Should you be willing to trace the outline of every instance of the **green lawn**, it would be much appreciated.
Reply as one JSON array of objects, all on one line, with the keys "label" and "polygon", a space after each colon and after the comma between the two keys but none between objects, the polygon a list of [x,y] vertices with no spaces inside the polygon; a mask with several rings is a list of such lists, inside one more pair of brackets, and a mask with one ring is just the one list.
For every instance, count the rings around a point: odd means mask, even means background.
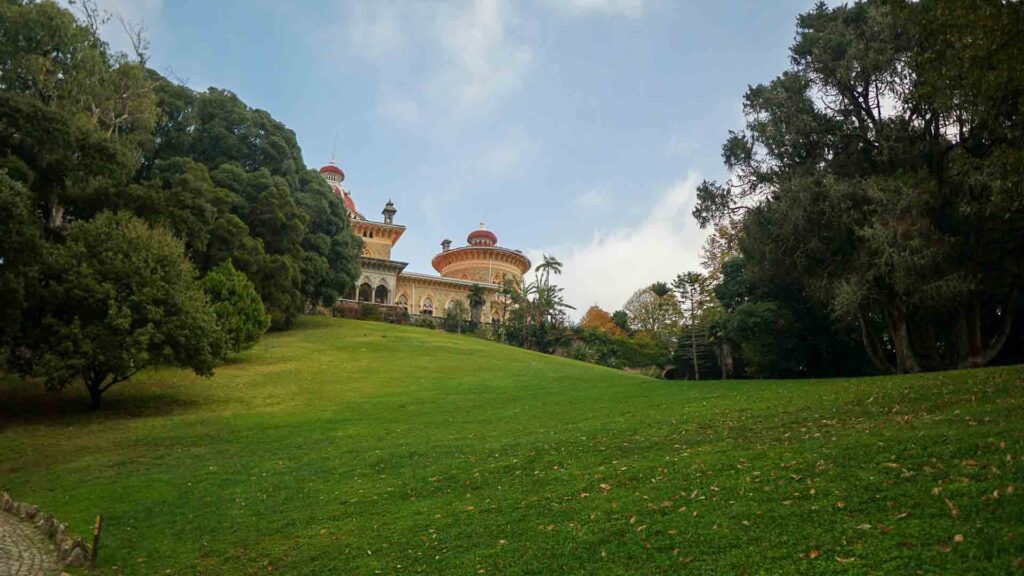
[{"label": "green lawn", "polygon": [[100,568],[109,574],[580,574],[1021,573],[1024,560],[1024,366],[883,378],[806,381],[673,382],[659,381],[477,340],[410,327],[317,318],[304,320],[295,331],[272,335],[207,381],[174,369],[150,372],[110,392],[100,413],[88,413],[77,389],[58,404],[30,385],[0,380],[0,488],[52,511],[85,536],[97,512],[106,518]]}]

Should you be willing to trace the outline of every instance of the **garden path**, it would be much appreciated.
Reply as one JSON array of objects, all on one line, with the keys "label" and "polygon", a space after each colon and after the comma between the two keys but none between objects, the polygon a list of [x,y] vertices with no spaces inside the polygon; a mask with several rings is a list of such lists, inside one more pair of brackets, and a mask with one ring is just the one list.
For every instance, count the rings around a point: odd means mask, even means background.
[{"label": "garden path", "polygon": [[21,520],[11,514],[0,512],[0,576],[52,576],[61,572],[55,560],[55,550],[52,544],[34,529],[30,523]]}]

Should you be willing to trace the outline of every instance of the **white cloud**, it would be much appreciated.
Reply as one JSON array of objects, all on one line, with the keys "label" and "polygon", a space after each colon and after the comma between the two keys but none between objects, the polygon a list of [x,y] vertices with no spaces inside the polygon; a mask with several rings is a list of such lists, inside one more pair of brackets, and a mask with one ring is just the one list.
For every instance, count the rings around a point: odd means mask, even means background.
[{"label": "white cloud", "polygon": [[591,189],[577,195],[574,199],[575,204],[583,208],[590,209],[598,209],[605,210],[609,205],[607,194],[604,190],[598,189]]},{"label": "white cloud", "polygon": [[675,183],[660,195],[639,223],[621,224],[610,229],[597,232],[589,241],[581,244],[531,251],[529,255],[533,261],[539,261],[541,252],[558,257],[564,263],[564,272],[558,283],[564,287],[566,301],[577,308],[575,316],[579,317],[590,306],[595,303],[608,311],[618,310],[635,290],[656,281],[671,282],[675,275],[686,271],[699,269],[700,249],[709,231],[700,230],[690,213],[700,179],[697,173],[691,171],[684,180]]},{"label": "white cloud", "polygon": [[443,92],[451,91],[455,103],[461,110],[482,111],[492,109],[499,100],[521,88],[530,69],[533,56],[532,49],[511,33],[517,18],[504,0],[474,0],[462,10],[442,10],[436,22],[437,39],[445,51],[449,65],[438,77]]},{"label": "white cloud", "polygon": [[[372,61],[379,78],[382,100],[379,106],[382,116],[400,123],[407,121],[414,106],[420,119],[432,119],[436,131],[450,131],[471,120],[498,109],[508,98],[522,88],[531,70],[534,57],[533,49],[525,39],[513,6],[508,0],[469,0],[455,4],[409,2],[396,0],[352,3],[347,24],[343,30],[333,29],[321,35],[330,43]],[[392,95],[401,93],[405,102],[397,102]]]},{"label": "white cloud", "polygon": [[382,117],[402,126],[412,126],[418,123],[420,116],[418,104],[414,100],[404,97],[391,95],[383,96],[378,104],[378,112]]},{"label": "white cloud", "polygon": [[644,0],[550,0],[551,4],[564,11],[579,15],[595,13],[609,15],[620,15],[635,18],[641,16],[643,12]]}]

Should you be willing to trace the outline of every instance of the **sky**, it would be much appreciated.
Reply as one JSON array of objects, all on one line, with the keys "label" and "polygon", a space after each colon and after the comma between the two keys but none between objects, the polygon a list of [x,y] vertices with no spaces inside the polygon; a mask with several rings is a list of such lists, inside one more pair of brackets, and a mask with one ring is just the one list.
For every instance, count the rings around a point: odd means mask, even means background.
[{"label": "sky", "polygon": [[[200,91],[209,86],[230,89],[252,107],[264,109],[295,131],[307,165],[317,168],[335,156],[359,210],[372,219],[390,198],[399,210],[395,220],[408,228],[392,254],[414,272],[433,273],[429,262],[446,237],[463,246],[467,234],[484,222],[505,247],[520,249],[537,263],[544,253],[561,259],[566,300],[581,312],[594,303],[610,311],[620,308],[636,289],[698,267],[705,234],[691,217],[696,185],[703,179],[726,178],[719,151],[729,131],[743,128],[742,97],[748,86],[766,82],[786,69],[797,15],[811,8],[813,1],[555,0],[454,0],[450,2],[309,0],[300,2],[269,0],[99,0],[100,7],[145,25],[150,42],[149,66]],[[102,32],[115,49],[128,47],[121,27],[112,20]]]}]

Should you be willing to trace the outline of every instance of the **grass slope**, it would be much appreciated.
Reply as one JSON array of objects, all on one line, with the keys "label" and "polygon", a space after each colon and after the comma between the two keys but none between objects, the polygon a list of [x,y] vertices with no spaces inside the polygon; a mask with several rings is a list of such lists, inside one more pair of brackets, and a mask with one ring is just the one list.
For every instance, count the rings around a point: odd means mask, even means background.
[{"label": "grass slope", "polygon": [[107,519],[100,568],[111,574],[425,574],[926,573],[1004,574],[1020,569],[1024,554],[1023,367],[870,379],[692,383],[659,381],[477,340],[402,326],[308,318],[293,332],[272,335],[208,381],[174,370],[153,371],[111,392],[101,413],[82,411],[79,395],[55,408],[30,386],[0,381],[0,487],[61,516],[84,536],[97,512]]}]

